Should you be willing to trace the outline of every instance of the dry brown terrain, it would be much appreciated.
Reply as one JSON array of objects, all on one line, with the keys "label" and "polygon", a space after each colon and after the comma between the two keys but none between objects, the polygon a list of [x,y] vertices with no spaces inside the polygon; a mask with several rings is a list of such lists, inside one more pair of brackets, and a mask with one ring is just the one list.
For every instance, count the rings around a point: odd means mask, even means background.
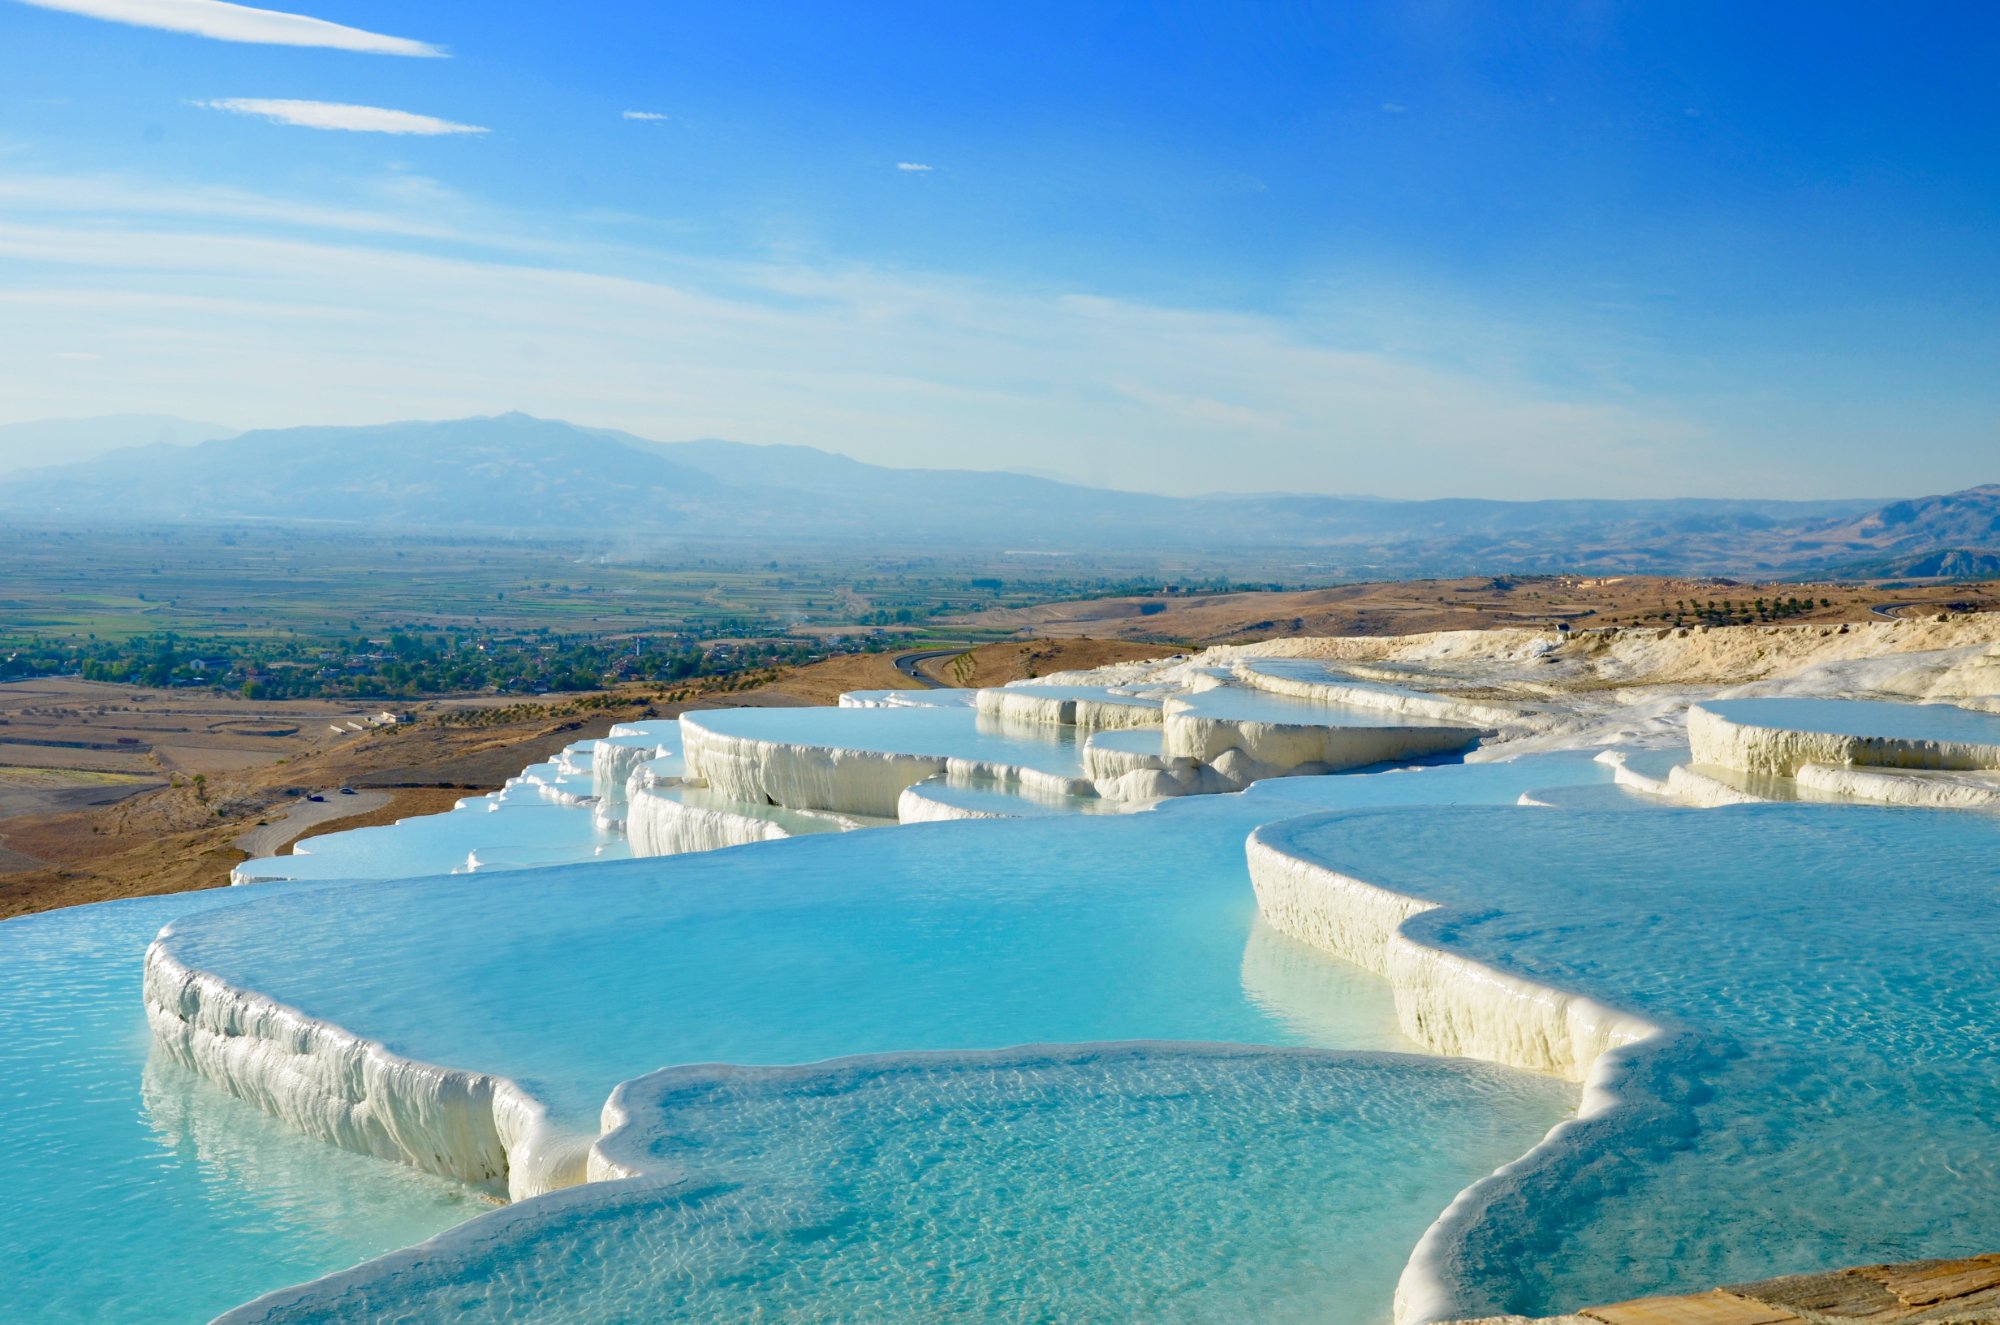
[{"label": "dry brown terrain", "polygon": [[1828,1272],[1794,1275],[1691,1294],[1645,1298],[1583,1309],[1572,1315],[1531,1319],[1515,1316],[1491,1317],[1458,1325],[1826,1325],[1861,1321],[1874,1325],[1977,1325],[2000,1320],[2000,1255],[1989,1254],[1958,1258],[1860,1266]]},{"label": "dry brown terrain", "polygon": [[[330,731],[335,721],[380,709],[306,701],[253,703],[235,697],[68,681],[38,681],[0,686],[0,718],[36,744],[0,745],[0,918],[64,905],[220,885],[245,855],[234,840],[283,815],[302,790],[332,793],[343,786],[387,792],[388,804],[320,819],[313,832],[364,826],[448,809],[459,797],[496,788],[527,765],[575,741],[605,733],[613,723],[723,705],[831,704],[845,690],[909,687],[890,653],[837,658],[787,671],[754,688],[687,688],[672,697],[638,691],[523,703],[486,698],[409,704],[407,724],[355,733]],[[985,646],[968,672],[979,685],[1162,652],[1158,647],[1087,639]]]},{"label": "dry brown terrain", "polygon": [[1044,637],[1088,636],[1207,645],[1292,636],[1376,636],[1507,627],[1600,626],[1662,624],[1684,605],[1811,597],[1814,610],[1785,620],[1796,623],[1878,620],[1890,612],[1916,616],[1951,606],[1961,611],[2000,608],[2000,583],[1893,588],[1867,584],[1750,584],[1724,580],[1626,576],[1605,578],[1542,576],[1390,582],[1275,593],[1257,592],[1112,598],[983,613],[962,620],[967,627],[1006,628]]},{"label": "dry brown terrain", "polygon": [[1177,651],[1171,645],[1087,638],[1059,638],[1001,642],[983,645],[953,657],[930,660],[920,665],[920,670],[942,685],[974,688],[1000,685],[1066,671],[1093,668],[1115,663],[1169,657]]},{"label": "dry brown terrain", "polygon": [[[1002,642],[978,646],[963,652],[922,662],[918,669],[939,686],[962,688],[991,686],[1065,670],[1091,668],[1114,662],[1163,657],[1175,652],[1171,647],[1117,640],[1062,638]],[[767,685],[732,698],[731,702],[832,704],[847,691],[910,688],[915,684],[895,666],[900,652],[839,657],[787,671]]]},{"label": "dry brown terrain", "polygon": [[473,791],[490,789],[536,757],[646,710],[639,702],[580,715],[547,708],[484,727],[446,724],[438,711],[420,712],[415,723],[374,732],[261,766],[204,775],[200,782],[185,776],[110,804],[0,819],[0,836],[18,864],[33,861],[33,867],[0,874],[0,917],[88,901],[217,886],[246,855],[232,843],[245,832],[284,813],[300,789],[334,793],[343,785],[381,787],[390,794],[387,805],[324,823],[318,830],[355,827],[448,809],[455,800]]},{"label": "dry brown terrain", "polygon": [[351,733],[333,730],[337,724],[362,724],[383,706],[319,701],[252,701],[207,690],[146,688],[64,678],[45,678],[0,684],[0,767],[61,768],[149,776],[210,774],[259,765],[351,738]]},{"label": "dry brown terrain", "polygon": [[843,655],[802,667],[787,669],[768,685],[743,693],[742,699],[770,703],[829,705],[836,703],[839,695],[847,691],[910,688],[915,684],[895,667],[896,653]]}]

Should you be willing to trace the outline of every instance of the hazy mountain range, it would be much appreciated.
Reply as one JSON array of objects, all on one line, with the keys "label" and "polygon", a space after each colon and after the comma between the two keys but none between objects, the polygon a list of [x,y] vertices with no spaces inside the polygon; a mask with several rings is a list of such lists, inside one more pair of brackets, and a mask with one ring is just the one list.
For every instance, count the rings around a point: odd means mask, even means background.
[{"label": "hazy mountain range", "polygon": [[8,472],[38,467],[72,464],[114,451],[141,445],[187,446],[236,435],[237,429],[164,415],[124,414],[77,419],[61,419],[0,425],[0,484],[5,484]]},{"label": "hazy mountain range", "polygon": [[[1172,497],[1097,489],[1019,474],[878,467],[812,448],[711,441],[656,443],[628,434],[511,414],[491,418],[242,432],[146,416],[64,423],[75,442],[48,441],[56,424],[0,428],[0,458],[8,441],[75,462],[0,474],[0,509],[56,521],[264,519],[537,533],[868,542],[878,546],[930,545],[946,550],[1288,550],[1350,574],[1400,575],[1568,569],[1755,573],[1863,567],[1882,574],[1982,574],[2000,566],[2000,485],[1915,500],[1782,501],[1749,499],[1495,501],[1476,499],[1405,501],[1307,495]],[[139,446],[102,450],[123,428]]]}]

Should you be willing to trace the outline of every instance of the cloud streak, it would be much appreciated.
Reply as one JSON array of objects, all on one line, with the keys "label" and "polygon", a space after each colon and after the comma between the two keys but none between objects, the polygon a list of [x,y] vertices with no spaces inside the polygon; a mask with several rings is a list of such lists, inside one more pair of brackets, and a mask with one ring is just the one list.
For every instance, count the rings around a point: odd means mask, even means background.
[{"label": "cloud streak", "polygon": [[337,49],[361,53],[442,59],[448,52],[428,42],[376,33],[297,14],[238,5],[221,0],[21,0],[29,5],[123,24],[194,35],[229,42]]},{"label": "cloud streak", "polygon": [[228,98],[193,102],[201,107],[262,118],[277,123],[313,129],[427,136],[487,133],[486,128],[393,109],[319,101],[286,99]]},{"label": "cloud streak", "polygon": [[[105,205],[36,225],[0,220],[0,256],[50,274],[30,287],[0,288],[0,395],[24,417],[129,407],[200,416],[223,407],[256,426],[490,413],[496,402],[667,438],[716,435],[761,442],[805,442],[887,464],[974,463],[993,454],[1123,487],[1194,492],[1258,487],[1436,496],[1442,474],[1450,491],[1543,496],[1671,489],[1725,459],[1704,427],[1642,398],[1554,390],[1506,372],[1472,372],[1345,344],[1268,316],[1171,307],[855,267],[649,260],[647,278],[606,271],[600,249],[566,263],[411,250],[389,235],[246,235],[161,226],[136,190],[128,210]],[[66,366],[45,357],[48,345],[89,346],[104,362]],[[118,400],[104,396],[105,372],[116,371]]]},{"label": "cloud streak", "polygon": [[668,116],[662,113],[636,110],[624,110],[622,114],[622,118],[629,121],[658,122],[668,120]]},{"label": "cloud streak", "polygon": [[929,164],[913,162],[898,162],[896,169],[903,172],[922,173],[929,173],[933,171],[933,167]]}]

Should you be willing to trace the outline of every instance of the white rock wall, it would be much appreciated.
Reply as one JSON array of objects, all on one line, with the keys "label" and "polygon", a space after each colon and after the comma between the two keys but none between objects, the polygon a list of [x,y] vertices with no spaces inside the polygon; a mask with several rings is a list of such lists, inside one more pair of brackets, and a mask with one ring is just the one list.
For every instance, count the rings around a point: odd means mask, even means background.
[{"label": "white rock wall", "polygon": [[[1489,727],[1502,727],[1530,722],[1532,717],[1522,709],[1453,698],[1449,696],[1402,692],[1363,684],[1334,681],[1316,681],[1272,675],[1239,661],[1231,669],[1239,683],[1263,691],[1317,702],[1440,722]],[[1413,678],[1398,674],[1396,680],[1405,684]]]},{"label": "white rock wall", "polygon": [[1217,766],[1227,752],[1237,751],[1261,767],[1257,777],[1297,772],[1331,772],[1461,750],[1477,742],[1484,733],[1478,728],[1444,726],[1339,727],[1206,716],[1185,700],[1169,699],[1165,705],[1165,755]]},{"label": "white rock wall", "polygon": [[1879,737],[1863,737],[1799,731],[1734,722],[1697,704],[1687,710],[1687,729],[1694,762],[1754,773],[1793,778],[1804,764],[1957,771],[2000,770],[2000,746],[1976,743]]},{"label": "white rock wall", "polygon": [[790,837],[791,833],[782,825],[764,818],[703,806],[691,806],[647,787],[633,788],[626,816],[626,836],[634,857],[652,857],[691,853]]},{"label": "white rock wall", "polygon": [[1150,702],[1121,702],[1109,699],[1059,697],[1006,687],[995,687],[978,690],[975,701],[976,711],[983,717],[1017,728],[1075,727],[1079,732],[1155,727],[1162,723],[1160,705]]},{"label": "white rock wall", "polygon": [[1529,1155],[1461,1193],[1420,1242],[1399,1281],[1393,1315],[1398,1325],[1443,1320],[1459,1314],[1452,1268],[1456,1241],[1492,1186],[1510,1184],[1541,1161],[1559,1162],[1580,1127],[1603,1122],[1629,1106],[1631,1091],[1646,1089],[1634,1058],[1668,1039],[1661,1027],[1588,998],[1525,980],[1464,957],[1418,944],[1401,932],[1404,922],[1435,904],[1353,878],[1304,857],[1290,846],[1293,834],[1325,818],[1317,816],[1259,828],[1245,847],[1260,912],[1271,926],[1375,972],[1390,981],[1404,1034],[1438,1053],[1474,1057],[1581,1082],[1585,1088],[1577,1117],[1557,1126]]},{"label": "white rock wall", "polygon": [[718,794],[728,799],[895,819],[903,790],[916,783],[939,775],[958,782],[991,781],[1004,790],[1024,789],[1050,796],[1093,795],[1096,791],[1086,779],[984,761],[777,742],[729,736],[702,726],[695,714],[682,717],[685,758],[689,780],[701,779]]},{"label": "white rock wall", "polygon": [[1929,808],[1974,809],[2000,807],[2000,773],[1950,773],[1916,770],[1891,770],[1808,763],[1799,765],[1794,777],[1801,792],[1817,797]]},{"label": "white rock wall", "polygon": [[542,1106],[506,1078],[413,1062],[337,1027],[183,965],[173,954],[171,925],[146,952],[143,990],[154,1042],[172,1058],[307,1135],[363,1153],[504,1191],[515,1200],[582,1181],[590,1137],[565,1134],[551,1125]]},{"label": "white rock wall", "polygon": [[976,819],[999,819],[1021,817],[999,810],[974,808],[953,804],[948,801],[926,794],[926,789],[937,784],[927,780],[905,789],[899,798],[898,820],[905,824]]},{"label": "white rock wall", "polygon": [[592,753],[592,780],[601,815],[613,821],[623,816],[617,813],[625,803],[627,786],[634,772],[642,765],[658,757],[659,751],[656,747],[634,745],[599,739],[595,744]]}]

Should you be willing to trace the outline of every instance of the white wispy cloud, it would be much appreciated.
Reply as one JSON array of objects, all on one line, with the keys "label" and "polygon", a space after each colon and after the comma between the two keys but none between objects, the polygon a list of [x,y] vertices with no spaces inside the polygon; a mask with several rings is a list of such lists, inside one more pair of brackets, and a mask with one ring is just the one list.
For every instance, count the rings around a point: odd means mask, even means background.
[{"label": "white wispy cloud", "polygon": [[260,117],[278,123],[316,129],[427,136],[461,134],[482,134],[489,131],[484,127],[462,124],[431,116],[385,108],[339,103],[291,99],[232,98],[196,101],[192,104],[207,108]]},{"label": "white wispy cloud", "polygon": [[734,263],[649,250],[625,264],[604,249],[521,260],[382,231],[203,230],[194,211],[159,218],[136,186],[120,207],[97,181],[86,225],[63,215],[0,218],[0,260],[48,274],[30,285],[0,286],[0,395],[21,418],[107,409],[101,365],[50,360],[49,345],[91,347],[119,365],[117,406],[203,416],[223,407],[258,426],[489,413],[498,402],[662,437],[713,436],[810,443],[886,464],[968,463],[1003,453],[1011,466],[1061,469],[1118,486],[1189,491],[1258,487],[1432,495],[1442,473],[1454,490],[1499,495],[1576,495],[1669,486],[1724,460],[1706,429],[1635,393],[1553,389],[1504,366],[1476,370],[1371,347],[1381,336],[1325,334],[1292,318],[1192,309],[857,266]]},{"label": "white wispy cloud", "polygon": [[913,162],[899,162],[896,167],[898,171],[921,173],[930,173],[934,168],[929,164]]},{"label": "white wispy cloud", "polygon": [[634,110],[629,110],[622,111],[622,118],[631,121],[659,122],[667,120],[669,116],[657,112]]},{"label": "white wispy cloud", "polygon": [[178,32],[231,42],[328,48],[374,54],[439,58],[448,55],[443,48],[427,42],[376,33],[302,15],[229,3],[224,0],[21,0],[35,6],[124,24]]}]

